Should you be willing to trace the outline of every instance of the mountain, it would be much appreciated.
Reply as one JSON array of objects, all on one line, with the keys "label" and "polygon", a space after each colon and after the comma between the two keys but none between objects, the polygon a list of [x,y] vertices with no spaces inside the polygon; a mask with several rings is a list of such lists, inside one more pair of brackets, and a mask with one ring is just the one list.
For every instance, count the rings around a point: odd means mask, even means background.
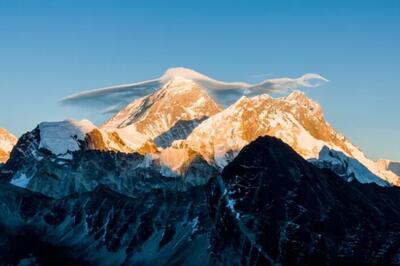
[{"label": "mountain", "polygon": [[[363,183],[374,182],[381,185],[400,185],[400,179],[398,175],[379,166],[364,155],[362,151],[334,129],[325,120],[321,106],[297,90],[286,97],[275,99],[265,94],[253,97],[243,97],[223,111],[207,93],[220,100],[222,95],[227,99],[242,93],[252,95],[286,84],[308,84],[313,75],[294,80],[288,79],[270,80],[257,84],[249,84],[241,82],[224,82],[213,79],[195,71],[184,68],[173,68],[166,71],[160,78],[148,81],[96,90],[68,98],[70,100],[105,95],[112,92],[127,94],[134,92],[138,94],[159,87],[155,92],[134,101],[121,110],[102,126],[100,130],[114,132],[136,151],[147,141],[153,141],[160,153],[168,153],[168,155],[157,157],[161,160],[168,158],[164,164],[176,174],[182,170],[186,156],[172,160],[171,151],[178,156],[177,150],[183,149],[204,158],[212,165],[220,169],[233,159],[243,146],[260,136],[268,135],[280,138],[293,147],[296,151],[319,167],[330,168],[348,181],[355,179]],[[314,76],[317,80],[326,81],[325,79]],[[168,152],[163,150],[172,147]],[[171,165],[174,161],[178,165]]]},{"label": "mountain", "polygon": [[[176,177],[185,177],[186,181],[193,184],[207,180],[201,172],[201,167],[206,167],[207,173],[214,172],[215,168],[221,170],[231,161],[244,146],[260,136],[275,136],[286,142],[305,158],[321,168],[329,168],[348,181],[355,179],[363,183],[376,183],[383,186],[390,185],[400,185],[400,179],[397,174],[368,159],[363,152],[339,133],[326,122],[321,107],[302,92],[296,91],[285,97],[273,98],[265,94],[253,97],[243,97],[223,111],[219,106],[198,83],[203,84],[216,81],[196,72],[179,68],[168,70],[160,79],[163,85],[156,91],[129,104],[98,129],[89,120],[76,121],[70,120],[38,124],[39,139],[34,150],[44,149],[63,159],[71,159],[73,152],[80,150],[92,150],[128,153],[137,152],[148,157],[151,166],[157,168],[163,176]],[[38,152],[27,153],[30,157]],[[19,175],[12,178],[19,180]],[[21,147],[31,147],[26,144]],[[14,168],[13,173],[19,172]]]},{"label": "mountain", "polygon": [[[398,188],[347,182],[329,170],[318,168],[305,160],[286,144],[273,137],[260,137],[243,148],[236,158],[224,168],[221,175],[211,179],[208,184],[201,184],[182,190],[177,186],[163,185],[168,179],[158,179],[156,172],[144,178],[134,173],[130,179],[133,183],[131,196],[126,196],[105,185],[99,185],[93,190],[69,195],[56,199],[10,185],[4,182],[0,183],[0,235],[3,244],[0,250],[0,260],[8,265],[28,264],[51,265],[250,265],[389,265],[398,263],[399,244],[400,194]],[[82,166],[96,175],[100,168],[115,169],[113,153],[93,151],[85,151],[87,158],[98,157],[90,163]],[[127,164],[118,169],[129,171]],[[98,167],[90,166],[100,160]]]},{"label": "mountain", "polygon": [[[138,152],[144,155],[148,154],[149,165],[158,169],[162,175],[176,178],[184,176],[187,182],[194,184],[206,182],[201,168],[205,167],[207,173],[215,172],[215,168],[220,170],[230,162],[245,145],[260,136],[275,136],[286,142],[305,158],[321,168],[329,168],[348,181],[355,179],[363,183],[376,183],[383,186],[400,184],[400,179],[398,175],[370,160],[355,146],[326,122],[321,107],[303,93],[296,91],[285,97],[273,98],[265,94],[253,97],[242,97],[234,104],[222,111],[205,90],[191,80],[170,74],[170,80],[159,90],[130,104],[99,128],[87,120],[77,121],[69,120],[60,122],[42,123],[37,127],[41,137],[34,149],[45,149],[63,159],[71,159],[73,151],[82,150],[110,151],[126,153]],[[29,157],[37,153],[30,151]],[[16,165],[12,172],[18,172],[15,168],[20,166]],[[19,175],[12,178],[19,180]]]},{"label": "mountain", "polygon": [[398,161],[396,161],[390,160],[381,159],[377,161],[378,167],[379,167],[384,170],[388,170],[399,176],[400,176],[400,162]]},{"label": "mountain", "polygon": [[149,144],[149,139],[139,139],[133,146],[129,141],[125,141],[127,137],[132,137],[128,134],[120,134],[112,131],[106,132],[98,128],[88,120],[84,119],[80,121],[69,120],[54,122],[43,122],[39,124],[36,130],[38,135],[38,143],[37,149],[44,149],[61,158],[70,159],[72,152],[83,149],[88,150],[95,150],[129,152],[137,151]]},{"label": "mountain", "polygon": [[148,178],[139,182],[149,190],[137,190],[134,196],[128,197],[114,191],[105,186],[98,186],[95,190],[67,196],[60,199],[55,199],[9,185],[0,183],[0,235],[2,242],[0,250],[0,259],[2,264],[7,265],[164,265],[203,265],[207,263],[210,227],[204,186],[193,187],[186,191],[174,190],[153,186]]},{"label": "mountain", "polygon": [[160,154],[154,144],[149,140],[142,145],[139,149],[135,150],[133,146],[127,146],[124,140],[124,136],[120,137],[117,132],[100,130],[87,120],[76,121],[70,120],[58,122],[42,122],[33,130],[21,136],[11,153],[10,159],[0,169],[0,180],[7,181],[14,185],[28,189],[55,198],[59,198],[76,193],[80,193],[94,190],[99,185],[104,185],[122,194],[132,196],[141,185],[139,177],[150,180],[158,187],[167,186],[178,187],[183,190],[190,186],[207,183],[208,179],[216,173],[215,169],[209,165],[201,156],[189,150],[180,150],[177,156],[187,155],[182,162],[172,166],[168,154],[174,154],[174,149],[166,149]]},{"label": "mountain", "polygon": [[221,109],[213,99],[198,85],[194,81],[178,76],[173,76],[165,85],[155,92],[145,97],[135,100],[114,116],[102,126],[102,130],[129,131],[137,132],[153,140],[157,146],[164,148],[169,146],[174,140],[185,139],[197,125],[211,116],[221,111]]},{"label": "mountain", "polygon": [[357,182],[346,182],[329,170],[320,169],[305,160],[290,147],[278,139],[269,137],[260,137],[245,147],[233,161],[224,168],[221,177],[212,180],[209,199],[210,213],[216,232],[214,236],[211,252],[218,255],[219,260],[225,265],[394,265],[399,263],[398,256],[400,239],[399,226],[400,210],[399,206],[400,192],[397,188],[385,188],[372,184],[361,184]]},{"label": "mountain", "polygon": [[352,144],[327,123],[323,115],[322,108],[303,93],[296,91],[285,97],[281,98],[273,98],[267,95],[262,95],[249,98],[244,96],[231,106],[201,123],[187,138],[186,145],[199,153],[208,161],[221,169],[231,161],[244,146],[260,136],[274,136],[281,139],[287,143],[303,157],[309,159],[322,167],[326,167],[336,171],[348,180],[356,179],[363,183],[374,182],[381,185],[394,184],[399,184],[399,177],[393,173],[379,168],[376,163],[368,159],[356,146]]},{"label": "mountain", "polygon": [[16,143],[17,142],[17,138],[7,131],[6,129],[0,128],[0,163],[3,163],[7,161],[9,157],[11,151],[13,147]]}]

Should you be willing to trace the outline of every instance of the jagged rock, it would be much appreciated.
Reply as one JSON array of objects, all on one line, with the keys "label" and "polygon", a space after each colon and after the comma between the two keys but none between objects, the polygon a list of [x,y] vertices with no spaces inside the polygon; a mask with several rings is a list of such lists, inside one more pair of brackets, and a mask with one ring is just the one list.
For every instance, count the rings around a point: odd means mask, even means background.
[{"label": "jagged rock", "polygon": [[[400,251],[400,192],[398,188],[347,182],[329,170],[320,169],[305,160],[286,144],[276,138],[262,137],[247,145],[223,171],[221,176],[211,179],[209,183],[190,187],[184,190],[161,184],[165,181],[150,176],[143,178],[137,176],[131,180],[137,184],[131,196],[125,196],[104,185],[99,185],[92,191],[73,194],[59,199],[54,199],[4,183],[0,183],[0,238],[5,245],[0,250],[0,261],[16,266],[20,261],[33,261],[41,265],[218,265],[390,265],[399,263],[398,255]],[[109,162],[111,154],[95,151],[86,151],[78,156],[96,157],[104,169],[115,169],[115,162]]]}]

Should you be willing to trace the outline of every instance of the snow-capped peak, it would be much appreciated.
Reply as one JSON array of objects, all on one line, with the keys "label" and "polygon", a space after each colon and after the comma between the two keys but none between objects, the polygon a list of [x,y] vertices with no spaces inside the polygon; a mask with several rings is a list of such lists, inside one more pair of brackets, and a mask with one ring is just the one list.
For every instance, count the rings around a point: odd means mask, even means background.
[{"label": "snow-capped peak", "polygon": [[6,129],[0,128],[0,163],[7,161],[7,160],[12,149],[16,143],[17,142],[17,138],[7,131]]},{"label": "snow-capped peak", "polygon": [[[180,75],[171,75],[171,79],[158,90],[147,96],[136,100],[131,103],[113,117],[102,126],[103,129],[108,130],[122,129],[129,126],[131,130],[138,132],[149,138],[154,140],[159,146],[164,147],[169,146],[174,140],[183,139],[201,122],[205,119],[217,113],[221,110],[217,103],[194,81]],[[172,71],[174,74],[179,73],[179,71]]]},{"label": "snow-capped peak", "polygon": [[[243,147],[260,136],[274,136],[283,140],[306,159],[318,159],[321,155],[321,151],[332,150],[338,153],[329,153],[325,152],[323,160],[331,160],[331,162],[340,162],[347,167],[346,172],[350,177],[353,173],[356,179],[363,183],[374,182],[381,185],[387,183],[397,184],[400,178],[388,171],[379,170],[374,161],[369,160],[356,146],[352,144],[342,135],[336,132],[325,120],[320,106],[301,92],[294,92],[287,96],[275,99],[268,96],[242,97],[233,105],[203,122],[188,136],[187,141],[189,147],[198,152],[211,163],[221,168],[231,161]],[[336,158],[327,158],[326,153]]]},{"label": "snow-capped peak", "polygon": [[88,133],[94,130],[97,127],[88,120],[85,119],[80,121],[70,120],[66,120],[58,122],[43,122],[39,124],[40,136],[40,141],[39,148],[43,148],[48,150],[57,155],[62,155],[68,152],[72,152],[80,149],[79,141],[83,141]]},{"label": "snow-capped peak", "polygon": [[304,99],[311,100],[311,99],[307,97],[303,91],[295,90],[294,91],[290,93],[290,94],[285,97],[285,99],[290,101],[291,100],[295,100]]},{"label": "snow-capped peak", "polygon": [[141,134],[129,127],[123,129],[119,129],[106,131],[96,127],[93,123],[86,119],[78,121],[72,119],[55,122],[43,122],[38,125],[39,135],[40,139],[36,149],[44,149],[49,151],[53,154],[60,158],[67,159],[72,159],[72,153],[79,150],[91,150],[112,151],[125,152],[129,153],[135,151],[141,153],[145,150],[155,151],[156,148],[153,149],[153,145],[149,138]]},{"label": "snow-capped peak", "polygon": [[166,92],[174,94],[181,93],[185,91],[187,92],[193,90],[201,90],[201,89],[198,84],[196,84],[194,80],[190,79],[180,76],[173,76],[162,88],[161,86],[160,92],[166,93]]}]

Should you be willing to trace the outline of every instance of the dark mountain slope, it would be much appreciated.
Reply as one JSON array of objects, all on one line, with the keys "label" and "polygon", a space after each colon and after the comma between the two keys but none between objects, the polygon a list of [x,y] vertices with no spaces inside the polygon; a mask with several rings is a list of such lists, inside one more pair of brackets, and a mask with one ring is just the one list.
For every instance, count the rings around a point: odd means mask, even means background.
[{"label": "dark mountain slope", "polygon": [[[212,181],[210,193],[210,214],[214,222],[216,233],[213,240],[213,252],[218,255],[223,263],[228,264],[240,263],[246,265],[266,265],[276,263],[287,265],[299,265],[310,264],[314,265],[363,264],[399,264],[400,240],[400,191],[396,188],[383,188],[373,184],[363,185],[357,182],[347,183],[329,170],[321,170],[306,161],[280,140],[272,137],[261,137],[244,148],[235,160],[224,169],[221,177]],[[236,253],[236,257],[229,255]]]},{"label": "dark mountain slope", "polygon": [[[136,184],[130,196],[117,193],[105,185],[99,185],[92,191],[77,193],[56,199],[0,182],[0,265],[17,265],[21,263],[35,262],[41,265],[225,265],[394,265],[400,264],[400,191],[396,188],[389,188],[344,181],[330,170],[321,170],[305,160],[279,139],[263,136],[245,147],[236,158],[223,171],[221,176],[212,178],[207,185],[191,186],[184,190],[161,184],[166,180],[157,174],[154,178],[133,174],[130,179]],[[105,154],[110,163],[113,157]],[[102,156],[96,153],[96,162]]]}]

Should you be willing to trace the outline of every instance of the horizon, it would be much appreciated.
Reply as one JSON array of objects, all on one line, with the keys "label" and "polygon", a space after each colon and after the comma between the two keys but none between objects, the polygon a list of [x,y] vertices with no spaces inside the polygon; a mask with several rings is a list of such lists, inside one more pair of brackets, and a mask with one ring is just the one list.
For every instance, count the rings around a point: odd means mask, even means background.
[{"label": "horizon", "polygon": [[18,136],[32,129],[42,121],[57,121],[70,118],[78,120],[86,118],[98,125],[110,118],[99,110],[61,106],[58,101],[63,98],[83,91],[156,78],[173,66],[187,67],[212,78],[225,81],[241,81],[253,84],[264,80],[286,77],[297,78],[307,73],[317,73],[331,81],[318,88],[300,88],[306,95],[319,103],[323,109],[326,120],[336,129],[358,146],[372,159],[382,158],[400,161],[400,122],[398,109],[399,87],[396,77],[400,75],[400,15],[400,1],[385,1],[385,6],[379,1],[320,3],[313,1],[302,3],[291,1],[273,1],[266,3],[257,0],[250,6],[243,1],[233,4],[224,1],[195,3],[150,1],[154,4],[124,3],[120,5],[99,1],[90,1],[83,3],[41,1],[41,5],[34,2],[0,2],[0,33],[3,38],[0,51],[0,88],[2,95],[0,109],[0,126]]}]

